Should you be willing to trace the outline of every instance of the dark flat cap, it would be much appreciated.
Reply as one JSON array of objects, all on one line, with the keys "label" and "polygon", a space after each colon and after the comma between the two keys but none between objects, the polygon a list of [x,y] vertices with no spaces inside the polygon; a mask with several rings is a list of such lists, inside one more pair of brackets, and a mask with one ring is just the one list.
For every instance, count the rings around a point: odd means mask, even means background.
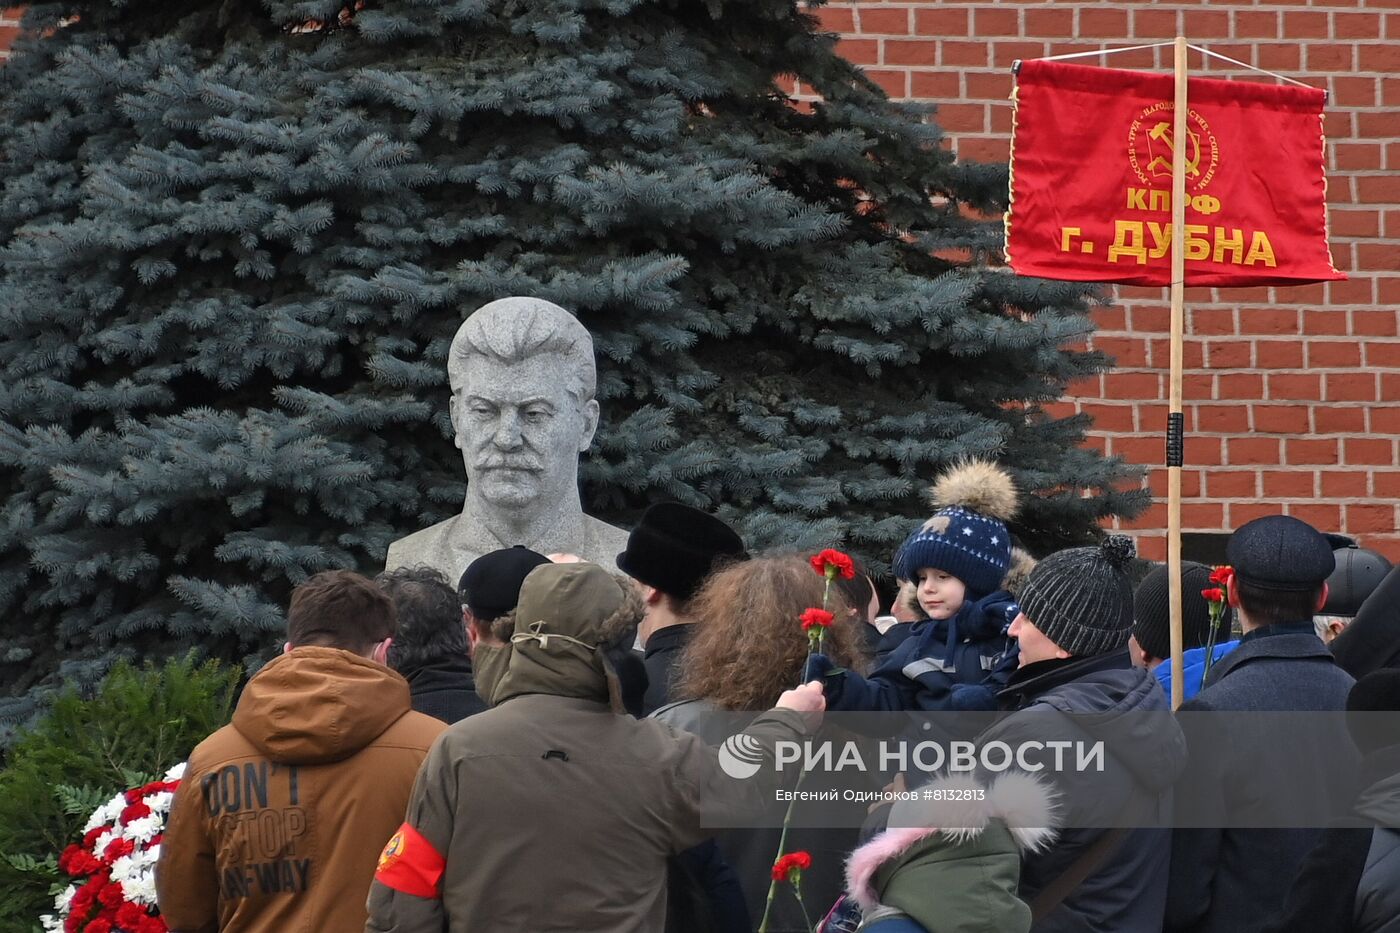
[{"label": "dark flat cap", "polygon": [[724,562],[747,559],[743,539],[722,520],[703,511],[678,503],[660,503],[649,507],[629,536],[626,550],[616,556],[617,567],[629,576],[677,599],[686,600],[694,596],[706,578]]},{"label": "dark flat cap", "polygon": [[548,558],[521,545],[495,550],[479,557],[469,565],[460,578],[458,588],[460,601],[477,617],[484,620],[491,620],[515,609],[518,603],[520,590],[526,576],[536,567],[550,562]]},{"label": "dark flat cap", "polygon": [[1283,591],[1310,591],[1319,589],[1336,567],[1331,545],[1323,535],[1306,523],[1290,516],[1274,515],[1253,520],[1235,531],[1227,544],[1227,558],[1236,575],[1242,582],[1264,589]]}]

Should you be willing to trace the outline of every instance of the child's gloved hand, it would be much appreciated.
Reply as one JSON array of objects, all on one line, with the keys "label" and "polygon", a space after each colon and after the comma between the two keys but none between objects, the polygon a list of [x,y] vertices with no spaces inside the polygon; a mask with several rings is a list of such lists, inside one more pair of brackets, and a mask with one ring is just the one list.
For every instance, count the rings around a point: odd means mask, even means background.
[{"label": "child's gloved hand", "polygon": [[1006,685],[1011,675],[1019,668],[1019,652],[1014,646],[1011,650],[1007,651],[995,668],[984,678],[983,683],[995,690]]},{"label": "child's gloved hand", "polygon": [[844,684],[846,671],[838,668],[829,657],[821,653],[812,653],[806,663],[804,681],[818,680],[822,681],[824,696],[826,697],[828,709],[839,699]]},{"label": "child's gloved hand", "polygon": [[997,707],[996,693],[991,689],[979,684],[956,684],[951,687],[949,709],[956,711],[995,711]]}]

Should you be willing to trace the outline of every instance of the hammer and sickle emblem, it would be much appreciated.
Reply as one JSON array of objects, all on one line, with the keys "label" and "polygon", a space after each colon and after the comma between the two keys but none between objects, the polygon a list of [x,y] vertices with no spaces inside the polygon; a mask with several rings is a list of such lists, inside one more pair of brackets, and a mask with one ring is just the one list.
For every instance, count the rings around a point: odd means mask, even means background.
[{"label": "hammer and sickle emblem", "polygon": [[[1191,145],[1186,164],[1186,175],[1193,178],[1200,175],[1199,165],[1201,154],[1198,135],[1188,130],[1188,138]],[[1147,133],[1151,139],[1164,143],[1174,153],[1178,152],[1174,138],[1171,125],[1165,122],[1159,122]],[[1155,156],[1148,165],[1148,170],[1156,174],[1170,174],[1172,170],[1171,162],[1162,156]]]},{"label": "hammer and sickle emblem", "polygon": [[378,870],[382,870],[391,865],[402,855],[405,845],[405,836],[401,830],[393,836],[383,850],[378,862]]}]

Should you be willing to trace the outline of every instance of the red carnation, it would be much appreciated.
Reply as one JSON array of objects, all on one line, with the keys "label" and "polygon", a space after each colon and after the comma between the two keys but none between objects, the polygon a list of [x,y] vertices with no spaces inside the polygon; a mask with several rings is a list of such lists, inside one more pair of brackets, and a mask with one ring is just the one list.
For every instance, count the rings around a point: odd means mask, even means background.
[{"label": "red carnation", "polygon": [[91,851],[97,839],[105,833],[109,832],[113,828],[106,826],[100,826],[88,832],[83,838],[82,847]]},{"label": "red carnation", "polygon": [[798,851],[781,856],[773,865],[772,876],[775,881],[784,882],[798,880],[790,877],[794,871],[800,876],[801,871],[808,869],[811,865],[811,858],[808,852]]},{"label": "red carnation", "polygon": [[807,608],[799,618],[804,630],[810,630],[815,627],[824,628],[830,626],[834,621],[834,614],[824,609],[814,608]]},{"label": "red carnation", "polygon": [[1217,584],[1228,584],[1233,574],[1233,569],[1229,566],[1221,566],[1215,568],[1210,575],[1209,582]]},{"label": "red carnation", "polygon": [[154,794],[169,791],[173,792],[178,786],[179,781],[166,781],[156,780],[142,787],[126,792],[127,803],[134,803],[139,800],[143,800],[147,797]]},{"label": "red carnation", "polygon": [[59,858],[59,867],[71,876],[78,877],[91,874],[101,868],[101,862],[90,853],[75,845],[70,845]]},{"label": "red carnation", "polygon": [[129,824],[134,821],[146,817],[152,812],[149,806],[143,802],[139,801],[125,808],[121,813],[121,821],[125,824]]},{"label": "red carnation", "polygon": [[138,933],[144,920],[148,915],[144,907],[133,902],[129,902],[120,906],[116,914],[116,926],[129,933]]},{"label": "red carnation", "polygon": [[72,915],[86,916],[95,901],[95,893],[90,883],[82,886],[75,894],[71,903]]},{"label": "red carnation", "polygon": [[135,851],[136,845],[133,840],[124,838],[118,838],[110,842],[104,851],[103,858],[109,862],[113,862],[118,859],[131,854]]},{"label": "red carnation", "polygon": [[99,892],[97,900],[103,905],[108,908],[115,908],[124,903],[125,899],[121,884],[119,882],[109,884]]},{"label": "red carnation", "polygon": [[141,921],[139,928],[139,933],[168,933],[168,926],[161,918],[148,916]]},{"label": "red carnation", "polygon": [[1225,592],[1219,588],[1209,588],[1201,591],[1202,597],[1208,601],[1213,602],[1224,602],[1225,598]]},{"label": "red carnation", "polygon": [[110,921],[104,918],[99,918],[90,922],[85,929],[85,933],[111,933],[112,929]]},{"label": "red carnation", "polygon": [[845,579],[852,579],[855,575],[854,561],[848,555],[833,549],[826,549],[811,557],[810,562],[817,573],[829,579],[834,579],[838,574]]},{"label": "red carnation", "polygon": [[[61,870],[70,875],[76,874],[70,867],[70,864],[77,855],[81,854],[82,850],[77,844],[71,844],[63,850],[58,859],[58,866]],[[88,844],[86,840],[84,844]]]}]

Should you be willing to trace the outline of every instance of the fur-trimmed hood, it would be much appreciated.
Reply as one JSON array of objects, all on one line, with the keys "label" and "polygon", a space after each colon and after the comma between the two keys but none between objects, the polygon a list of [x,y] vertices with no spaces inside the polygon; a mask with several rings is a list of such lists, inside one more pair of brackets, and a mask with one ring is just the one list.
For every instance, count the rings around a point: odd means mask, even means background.
[{"label": "fur-trimmed hood", "polygon": [[616,712],[625,712],[620,681],[608,653],[610,640],[641,618],[641,603],[635,589],[623,577],[612,575],[596,564],[580,562],[565,564],[547,563],[531,570],[521,587],[517,608],[511,614],[511,632],[504,672],[494,685],[483,670],[478,671],[478,681],[489,694],[489,702],[495,707],[514,697],[531,694],[577,697],[610,702]]},{"label": "fur-trimmed hood", "polygon": [[1027,580],[1037,564],[1036,559],[1019,546],[1012,546],[1010,554],[1010,563],[1007,573],[1002,582],[1002,588],[1018,598]]},{"label": "fur-trimmed hood", "polygon": [[892,807],[887,830],[856,850],[847,861],[847,889],[865,913],[880,904],[873,878],[882,865],[901,856],[930,837],[941,834],[953,846],[977,839],[994,819],[1004,823],[1021,855],[1045,851],[1055,840],[1059,814],[1052,785],[1030,775],[1015,771],[1002,774],[986,786],[970,776],[945,776],[917,790],[919,800],[898,802]]}]

